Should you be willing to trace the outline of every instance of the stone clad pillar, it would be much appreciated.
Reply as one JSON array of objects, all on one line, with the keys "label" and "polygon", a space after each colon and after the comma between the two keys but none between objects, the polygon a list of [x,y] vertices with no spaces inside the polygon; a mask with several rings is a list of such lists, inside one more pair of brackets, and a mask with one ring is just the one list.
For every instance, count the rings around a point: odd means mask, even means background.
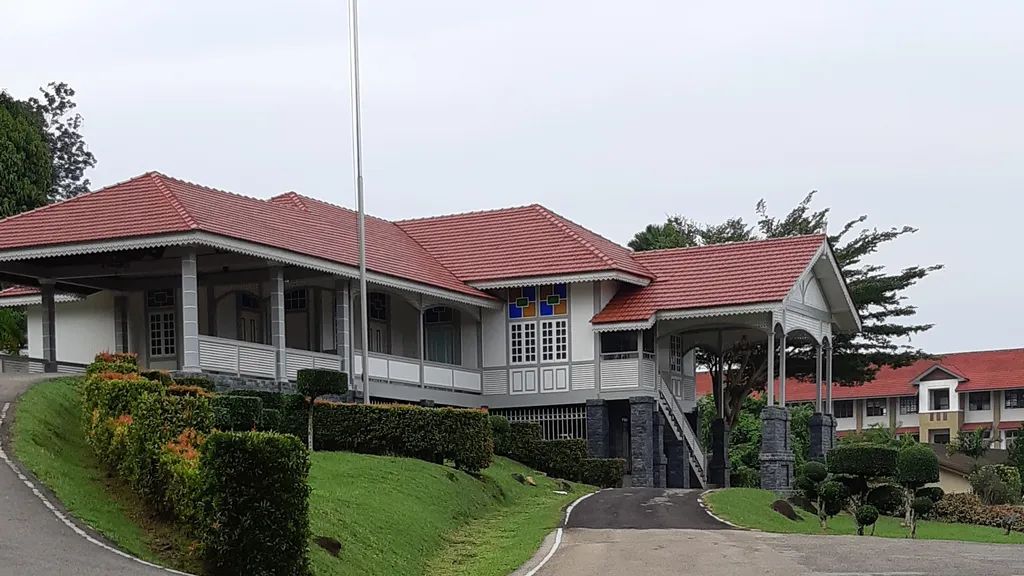
[{"label": "stone clad pillar", "polygon": [[[780,337],[779,356],[779,406],[766,406],[761,413],[762,436],[759,455],[761,465],[760,478],[760,488],[785,495],[792,492],[794,476],[794,457],[791,444],[789,409],[785,406],[785,387],[786,347],[785,336]],[[769,386],[774,386],[773,375],[769,374]]]},{"label": "stone clad pillar", "polygon": [[276,358],[275,379],[279,384],[288,382],[287,369],[285,331],[284,286],[284,275],[282,266],[275,265],[270,268],[271,291],[270,303],[271,344],[275,348]]},{"label": "stone clad pillar", "polygon": [[182,364],[180,368],[182,372],[200,372],[198,296],[197,265],[196,249],[192,248],[181,259],[181,301],[180,308],[182,316]]},{"label": "stone clad pillar", "polygon": [[632,472],[632,487],[655,487],[655,440],[654,436],[656,408],[654,398],[647,396],[635,396],[629,398],[630,408],[630,429]]},{"label": "stone clad pillar", "polygon": [[610,427],[609,412],[607,401],[602,399],[587,399],[586,404],[587,426],[587,445],[589,458],[608,458],[610,453]]},{"label": "stone clad pillar", "polygon": [[44,371],[50,373],[57,373],[57,367],[55,314],[55,290],[53,282],[41,281],[40,286],[42,309],[42,352],[44,363]]},{"label": "stone clad pillar", "polygon": [[717,360],[717,369],[718,377],[714,385],[717,392],[715,418],[712,423],[712,450],[709,468],[709,484],[720,487],[730,487],[730,469],[728,453],[729,437],[729,428],[725,419],[725,407],[727,400],[724,379],[724,346],[721,330],[718,335],[719,350]]},{"label": "stone clad pillar", "polygon": [[810,451],[809,458],[814,461],[824,462],[826,454],[831,447],[830,437],[826,415],[822,413],[822,344],[816,344],[816,386],[815,411],[810,421]]}]

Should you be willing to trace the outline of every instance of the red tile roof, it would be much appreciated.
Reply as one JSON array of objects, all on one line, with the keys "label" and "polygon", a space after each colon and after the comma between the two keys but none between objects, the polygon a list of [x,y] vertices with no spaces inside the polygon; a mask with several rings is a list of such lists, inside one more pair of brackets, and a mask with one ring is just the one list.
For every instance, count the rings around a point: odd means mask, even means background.
[{"label": "red tile roof", "polygon": [[[1017,349],[968,352],[947,354],[931,360],[923,360],[899,369],[885,368],[880,370],[875,380],[858,386],[833,386],[833,399],[871,398],[918,395],[918,387],[910,383],[936,364],[954,374],[961,374],[967,380],[957,386],[957,392],[1024,388],[1024,348]],[[802,402],[815,400],[815,383],[787,379],[787,402]],[[696,379],[698,396],[711,393],[712,385],[710,375],[705,372],[699,372]]]},{"label": "red tile roof", "polygon": [[0,298],[6,298],[26,296],[36,295],[39,294],[39,290],[33,287],[17,286],[13,286],[0,291]]},{"label": "red tile roof", "polygon": [[396,223],[460,278],[468,282],[604,271],[618,271],[649,279],[654,277],[630,250],[614,243],[538,205],[402,221]]},{"label": "red tile roof", "polygon": [[620,290],[604,309],[593,318],[594,323],[634,322],[649,320],[658,310],[678,310],[717,307],[782,301],[811,262],[812,258],[826,240],[824,235],[806,236],[687,248],[640,252],[633,255],[634,259],[654,274],[657,279],[647,287]]},{"label": "red tile roof", "polygon": [[898,427],[895,432],[897,434],[919,434],[921,428],[917,427]]},{"label": "red tile roof", "polygon": [[[75,243],[165,234],[198,230],[290,251],[352,266],[358,265],[356,212],[291,193],[266,201],[201,186],[153,172],[67,201],[14,216],[0,222],[0,250],[33,246]],[[474,296],[490,297],[461,281],[395,224],[367,216],[367,268],[376,272]]]}]

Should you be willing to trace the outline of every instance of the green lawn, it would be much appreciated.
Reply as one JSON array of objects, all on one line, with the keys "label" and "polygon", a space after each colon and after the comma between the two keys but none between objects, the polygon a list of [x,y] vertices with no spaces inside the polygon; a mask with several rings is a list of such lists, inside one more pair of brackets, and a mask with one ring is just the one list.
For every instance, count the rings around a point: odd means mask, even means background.
[{"label": "green lawn", "polygon": [[[566,505],[593,488],[575,485],[569,495],[555,495],[556,482],[502,457],[477,478],[443,466],[412,459],[320,452],[312,455],[310,517],[313,535],[334,538],[343,544],[339,556],[335,558],[311,541],[310,549],[316,576],[353,575],[502,576],[526,562],[558,522]],[[172,527],[142,513],[140,503],[100,468],[83,436],[78,393],[74,379],[58,379],[32,387],[16,405],[14,446],[17,457],[53,491],[69,511],[133,555],[179,569],[198,571],[195,558],[188,554],[189,543]],[[521,485],[512,478],[513,472],[534,477],[537,487]]]},{"label": "green lawn", "polygon": [[[705,496],[705,502],[714,514],[737,525],[769,532],[783,533],[849,535],[856,534],[853,518],[846,513],[828,520],[828,529],[822,532],[817,517],[798,509],[801,520],[793,522],[770,508],[776,497],[772,492],[746,488],[733,488],[715,491]],[[1024,543],[1024,534],[1014,531],[1008,536],[1000,529],[973,525],[920,521],[917,530],[917,538],[992,543]],[[908,538],[909,529],[901,526],[898,518],[880,517],[875,529],[875,536],[894,538]],[[870,533],[870,526],[865,532]]]}]

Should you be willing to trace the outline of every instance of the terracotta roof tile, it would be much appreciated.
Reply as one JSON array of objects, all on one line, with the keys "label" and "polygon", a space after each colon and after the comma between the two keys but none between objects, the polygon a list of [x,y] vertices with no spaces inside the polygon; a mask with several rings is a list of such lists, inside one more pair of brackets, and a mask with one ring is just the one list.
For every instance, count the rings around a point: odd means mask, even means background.
[{"label": "terracotta roof tile", "polygon": [[[88,194],[0,221],[0,250],[26,247],[128,238],[198,230],[290,251],[352,266],[358,265],[356,212],[291,193],[265,201],[193,184],[153,172]],[[463,283],[394,223],[367,216],[367,267],[376,272],[474,296],[490,297]]]},{"label": "terracotta roof tile", "polygon": [[396,223],[449,269],[466,282],[615,270],[651,279],[652,273],[635,260],[632,252],[538,205],[402,221]]},{"label": "terracotta roof tile", "polygon": [[0,291],[0,298],[4,298],[25,296],[36,295],[40,293],[38,288],[22,286],[13,286]]},{"label": "terracotta roof tile", "polygon": [[822,235],[807,236],[635,253],[632,257],[657,277],[649,286],[620,290],[604,309],[593,318],[594,323],[634,322],[649,320],[658,310],[679,310],[782,301],[826,240]]}]

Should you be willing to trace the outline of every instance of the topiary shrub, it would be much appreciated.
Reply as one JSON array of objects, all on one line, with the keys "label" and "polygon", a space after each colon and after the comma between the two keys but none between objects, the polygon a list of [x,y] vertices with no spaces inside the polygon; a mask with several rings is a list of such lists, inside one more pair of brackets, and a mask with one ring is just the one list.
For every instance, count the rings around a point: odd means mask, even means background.
[{"label": "topiary shrub", "polygon": [[622,486],[622,481],[626,471],[626,464],[624,459],[618,458],[589,458],[584,461],[584,466],[581,481],[584,483],[602,488],[618,488]]},{"label": "topiary shrub", "polygon": [[817,489],[820,484],[825,481],[828,475],[828,471],[824,464],[815,461],[811,461],[804,464],[800,469],[795,481],[795,488],[800,491],[807,500],[814,502],[818,499]]},{"label": "topiary shrub", "polygon": [[871,489],[867,495],[866,502],[877,509],[878,513],[885,516],[898,516],[903,513],[906,505],[905,491],[901,486],[890,484],[882,484]]},{"label": "topiary shrub", "polygon": [[550,476],[569,480],[578,481],[582,478],[584,463],[587,458],[587,451],[586,442],[581,439],[560,439],[558,440],[543,440],[534,442],[534,467]]},{"label": "topiary shrub", "polygon": [[821,483],[817,490],[819,503],[818,508],[819,521],[822,528],[827,528],[827,523],[828,519],[837,515],[846,507],[849,497],[849,491],[845,484],[832,480]]},{"label": "topiary shrub", "polygon": [[[251,397],[259,398],[262,402],[264,409],[272,409],[282,411],[284,410],[286,402],[289,398],[298,398],[298,394],[288,394],[279,392],[263,390],[236,389],[221,394],[223,395]],[[302,414],[305,415],[305,409]]]},{"label": "topiary shrub", "polygon": [[180,386],[191,387],[198,387],[210,392],[215,392],[215,383],[209,378],[198,376],[185,376],[185,377],[174,378],[174,383]]},{"label": "topiary shrub", "polygon": [[199,537],[208,573],[215,576],[243,574],[308,576],[311,572],[308,555],[309,527],[309,453],[298,437],[260,432],[230,433],[219,432],[210,435],[202,447],[199,466],[199,492],[201,500],[208,503]]},{"label": "topiary shrub", "polygon": [[281,424],[281,411],[274,409],[263,408],[260,423],[258,429],[261,431],[276,432],[280,430]]},{"label": "topiary shrub", "polygon": [[[828,471],[839,481],[843,483],[849,488],[852,506],[856,509],[866,504],[866,499],[871,483],[896,476],[898,464],[898,453],[895,448],[888,446],[858,443],[854,444],[841,445],[829,451],[826,458]],[[862,533],[862,526],[858,524],[858,534]]]},{"label": "topiary shrub", "polygon": [[138,368],[137,355],[133,353],[122,353],[100,352],[94,357],[94,361],[87,367],[86,374],[90,375],[102,373],[116,373],[129,374],[138,372]]},{"label": "topiary shrub", "polygon": [[938,459],[931,447],[925,444],[915,444],[902,447],[897,455],[897,470],[896,479],[904,491],[904,505],[905,522],[911,529],[911,533],[915,532],[915,519],[911,504],[916,493],[926,485],[930,483],[939,482],[939,464]]},{"label": "topiary shrub", "polygon": [[[935,504],[929,497],[918,496],[912,501],[911,506],[914,518],[920,518],[924,517],[931,512]],[[915,520],[911,527],[911,538],[916,538],[916,529],[917,525]]]},{"label": "topiary shrub", "polygon": [[139,372],[140,376],[161,384],[167,387],[174,385],[175,383],[173,379],[167,371],[159,370],[144,370]]},{"label": "topiary shrub", "polygon": [[297,389],[300,395],[307,397],[309,401],[308,418],[308,449],[313,451],[313,436],[314,432],[313,417],[315,401],[321,396],[330,395],[340,396],[346,394],[348,390],[347,374],[336,370],[316,369],[300,369],[297,375]]},{"label": "topiary shrub", "polygon": [[864,526],[873,526],[877,521],[879,514],[878,510],[874,506],[867,504],[857,507],[855,514],[855,518],[857,525],[857,535],[864,535]]},{"label": "topiary shrub", "polygon": [[219,430],[226,431],[249,431],[259,428],[263,409],[262,402],[259,398],[236,396],[217,395],[211,400],[214,413],[214,427]]},{"label": "topiary shrub", "polygon": [[945,494],[942,488],[937,486],[933,487],[926,487],[920,488],[916,491],[915,496],[928,498],[930,500],[935,504],[944,498]]}]

